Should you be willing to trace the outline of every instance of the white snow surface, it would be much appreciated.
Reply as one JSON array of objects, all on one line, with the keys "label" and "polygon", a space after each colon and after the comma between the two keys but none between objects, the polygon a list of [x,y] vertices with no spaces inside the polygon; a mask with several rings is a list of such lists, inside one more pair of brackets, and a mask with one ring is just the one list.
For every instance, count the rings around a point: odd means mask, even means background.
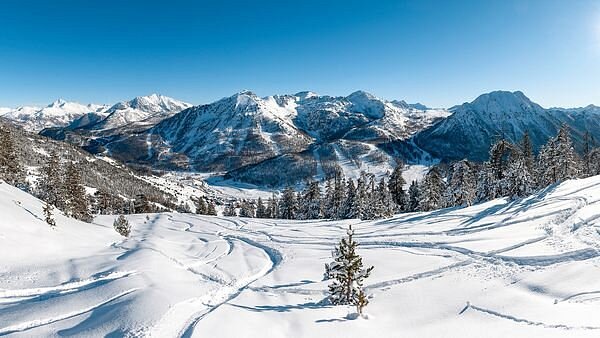
[{"label": "white snow surface", "polygon": [[[129,238],[120,237],[112,228],[113,216],[100,216],[90,225],[57,215],[57,228],[51,229],[43,222],[41,201],[0,182],[0,334],[21,337],[65,336],[235,337],[600,337],[600,204],[600,176],[557,184],[524,200],[512,201],[501,199],[469,207],[399,215],[380,221],[291,221],[216,217],[169,213],[127,216],[134,228]],[[371,298],[364,318],[355,316],[353,307],[326,305],[325,300],[328,281],[322,281],[323,265],[331,260],[331,250],[352,223],[364,263],[376,267],[364,287]]]}]

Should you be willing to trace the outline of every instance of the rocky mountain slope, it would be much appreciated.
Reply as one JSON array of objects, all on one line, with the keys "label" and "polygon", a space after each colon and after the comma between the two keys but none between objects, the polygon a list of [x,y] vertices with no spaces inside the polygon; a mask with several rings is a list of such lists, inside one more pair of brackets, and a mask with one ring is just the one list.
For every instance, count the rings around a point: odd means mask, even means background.
[{"label": "rocky mountain slope", "polygon": [[395,164],[394,156],[379,147],[391,142],[404,140],[414,133],[448,114],[445,110],[419,110],[409,106],[383,100],[360,90],[346,97],[321,96],[310,92],[303,92],[293,95],[280,95],[261,98],[249,91],[244,91],[210,104],[189,108],[163,121],[142,133],[124,134],[117,139],[112,139],[104,145],[105,150],[113,156],[127,163],[162,168],[201,171],[231,171],[230,175],[258,184],[271,184],[261,177],[279,171],[276,175],[283,175],[283,180],[271,178],[275,185],[292,183],[314,176],[323,176],[336,170],[368,170],[368,166],[390,168]]},{"label": "rocky mountain slope", "polygon": [[558,130],[563,123],[570,127],[572,136],[576,146],[580,147],[586,130],[595,138],[600,140],[600,108],[593,106],[572,109],[554,108],[546,109],[533,102],[521,92],[495,91],[478,97],[473,102],[467,103],[451,108],[452,115],[415,135],[414,143],[437,158],[448,161],[466,158],[479,161],[487,159],[490,146],[493,142],[502,137],[514,142],[518,141],[527,130],[530,135],[536,151],[552,137],[556,135]]}]

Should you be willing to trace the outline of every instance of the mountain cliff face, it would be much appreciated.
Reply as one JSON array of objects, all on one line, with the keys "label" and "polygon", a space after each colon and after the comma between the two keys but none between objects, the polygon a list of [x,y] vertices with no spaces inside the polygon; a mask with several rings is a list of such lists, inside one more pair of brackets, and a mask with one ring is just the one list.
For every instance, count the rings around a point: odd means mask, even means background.
[{"label": "mountain cliff face", "polygon": [[565,109],[557,108],[545,109],[530,100],[521,92],[498,91],[481,95],[471,103],[467,103],[451,108],[452,115],[415,135],[414,143],[437,158],[450,161],[466,158],[473,160],[480,161],[487,159],[490,145],[502,137],[516,143],[527,130],[530,135],[536,151],[552,137],[556,135],[559,128],[564,123],[570,126],[573,138],[576,144],[580,143],[586,130],[600,137],[600,114],[598,108],[593,106],[576,109]]},{"label": "mountain cliff face", "polygon": [[[360,91],[345,97],[320,96],[311,92],[303,92],[292,95],[280,95],[261,98],[249,91],[244,91],[207,105],[192,107],[164,120],[146,131],[132,135],[126,135],[107,144],[106,149],[112,156],[131,164],[173,169],[188,169],[198,171],[229,171],[230,175],[253,183],[262,184],[272,181],[281,181],[276,184],[287,184],[314,176],[325,176],[336,171],[368,170],[369,166],[389,169],[395,165],[394,156],[379,147],[390,142],[407,139],[410,135],[449,113],[443,110],[424,111],[380,99],[370,94]],[[279,180],[268,177],[269,173],[286,176]]]}]

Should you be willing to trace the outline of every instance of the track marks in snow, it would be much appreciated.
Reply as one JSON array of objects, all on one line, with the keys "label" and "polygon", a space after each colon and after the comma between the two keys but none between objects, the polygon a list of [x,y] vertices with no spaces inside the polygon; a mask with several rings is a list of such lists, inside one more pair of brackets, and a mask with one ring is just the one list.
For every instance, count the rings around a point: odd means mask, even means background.
[{"label": "track marks in snow", "polygon": [[188,299],[176,304],[151,328],[147,334],[150,337],[170,337],[191,336],[197,323],[203,318],[223,304],[235,298],[246,288],[252,283],[273,271],[282,260],[282,256],[277,250],[245,238],[236,236],[223,236],[228,241],[235,240],[244,245],[254,247],[260,250],[264,254],[266,264],[256,273],[226,282],[218,279],[211,279],[217,283],[215,290],[204,296]]},{"label": "track marks in snow", "polygon": [[458,314],[462,314],[470,309],[489,315],[523,324],[541,327],[551,329],[578,330],[600,330],[600,327],[594,326],[571,326],[563,324],[551,324],[542,322],[534,321],[505,314],[492,310],[480,307],[467,303],[467,306]]},{"label": "track marks in snow", "polygon": [[81,309],[66,313],[56,315],[52,317],[24,322],[1,328],[0,329],[0,336],[7,335],[13,333],[25,331],[31,329],[42,326],[50,324],[63,320],[71,318],[93,311],[96,309],[101,307],[138,290],[138,288],[134,288],[122,292],[112,297],[107,300],[97,304]]},{"label": "track marks in snow", "polygon": [[49,298],[86,290],[102,285],[111,281],[127,277],[135,274],[137,271],[117,271],[96,277],[78,281],[65,283],[57,286],[23,289],[8,290],[6,289],[0,289],[0,304],[8,304],[34,300],[44,300]]}]

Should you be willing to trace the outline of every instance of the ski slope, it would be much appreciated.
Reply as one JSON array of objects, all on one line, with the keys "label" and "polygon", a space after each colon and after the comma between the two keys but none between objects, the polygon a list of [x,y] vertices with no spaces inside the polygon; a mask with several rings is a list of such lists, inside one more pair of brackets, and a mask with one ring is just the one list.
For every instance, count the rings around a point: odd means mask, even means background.
[{"label": "ski slope", "polygon": [[[51,229],[43,221],[40,201],[1,182],[0,194],[0,336],[33,337],[57,336],[158,337],[599,337],[600,332],[600,177],[564,182],[520,201],[497,200],[471,207],[399,215],[391,219],[375,221],[294,221],[230,218],[167,213],[129,216],[133,229],[131,237],[124,240],[112,228],[113,216],[100,216],[91,225],[57,216],[57,228]],[[364,262],[376,267],[365,285],[371,297],[366,318],[351,316],[355,309],[343,306],[333,307],[324,302],[328,282],[322,280],[324,264],[330,261],[330,251],[352,223]]]}]

